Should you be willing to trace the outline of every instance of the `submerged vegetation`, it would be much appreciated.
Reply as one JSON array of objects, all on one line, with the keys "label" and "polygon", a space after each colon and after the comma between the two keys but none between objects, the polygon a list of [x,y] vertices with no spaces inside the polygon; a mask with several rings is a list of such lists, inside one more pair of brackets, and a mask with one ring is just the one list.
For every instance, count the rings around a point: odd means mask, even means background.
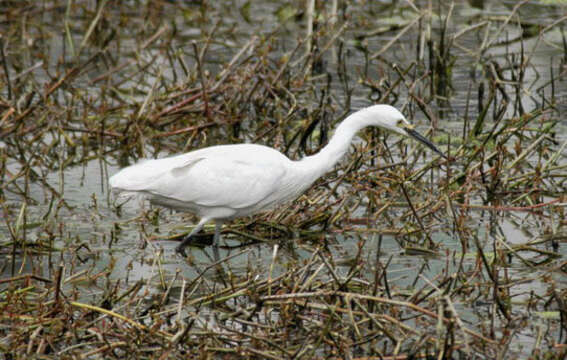
[{"label": "submerged vegetation", "polygon": [[[567,62],[566,5],[560,1],[315,1],[203,1],[26,0],[0,2],[0,253],[0,359],[197,358],[322,359],[499,358],[565,358],[567,354],[567,197]],[[174,255],[175,240],[196,220],[190,215],[114,202],[107,185],[108,175],[142,158],[160,157],[216,144],[251,142],[272,146],[294,159],[314,153],[327,142],[335,125],[351,111],[373,103],[389,103],[399,108],[450,155],[444,160],[424,148],[373,129],[362,132],[350,155],[298,200],[268,213],[225,225],[221,261],[215,264],[207,248],[192,247],[188,260]],[[212,229],[206,229],[202,242],[212,239]]]}]

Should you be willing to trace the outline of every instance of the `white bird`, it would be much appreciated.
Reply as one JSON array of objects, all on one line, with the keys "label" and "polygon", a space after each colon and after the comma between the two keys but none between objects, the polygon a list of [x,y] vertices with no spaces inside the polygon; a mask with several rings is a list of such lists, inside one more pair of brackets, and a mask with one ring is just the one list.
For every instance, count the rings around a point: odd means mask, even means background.
[{"label": "white bird", "polygon": [[332,169],[342,156],[346,153],[355,134],[364,127],[375,126],[405,136],[411,136],[423,143],[440,155],[446,157],[431,142],[415,131],[413,127],[397,109],[388,105],[375,105],[362,109],[348,116],[337,128],[329,143],[317,154],[293,161],[275,149],[255,144],[241,144],[213,146],[161,159],[144,160],[123,169],[109,179],[109,183],[116,193],[141,194],[152,203],[177,210],[191,212],[200,217],[199,223],[175,250],[182,255],[186,256],[184,248],[190,243],[192,236],[200,231],[207,222],[214,221],[216,225],[213,243],[216,258],[222,223],[235,218],[254,214],[294,199],[304,192],[320,177]]}]

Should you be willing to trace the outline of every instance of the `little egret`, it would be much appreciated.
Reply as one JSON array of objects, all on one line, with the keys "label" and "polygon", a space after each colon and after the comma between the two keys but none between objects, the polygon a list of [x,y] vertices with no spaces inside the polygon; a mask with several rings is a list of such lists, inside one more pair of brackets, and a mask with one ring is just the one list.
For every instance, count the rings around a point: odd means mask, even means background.
[{"label": "little egret", "polygon": [[141,194],[152,203],[174,209],[193,213],[200,217],[198,224],[183,240],[176,248],[177,252],[186,257],[185,248],[189,243],[192,236],[200,231],[207,222],[215,221],[215,231],[212,248],[216,251],[220,238],[221,227],[224,221],[257,213],[294,199],[304,192],[321,176],[332,169],[341,157],[346,153],[355,134],[364,127],[375,126],[405,136],[410,136],[421,142],[440,155],[445,157],[430,141],[415,131],[413,127],[397,109],[388,105],[374,105],[362,109],[348,116],[337,128],[329,143],[317,154],[294,162],[276,150],[262,145],[248,144],[222,145],[209,147],[161,159],[143,160],[122,170],[109,179],[110,186],[118,193]]}]

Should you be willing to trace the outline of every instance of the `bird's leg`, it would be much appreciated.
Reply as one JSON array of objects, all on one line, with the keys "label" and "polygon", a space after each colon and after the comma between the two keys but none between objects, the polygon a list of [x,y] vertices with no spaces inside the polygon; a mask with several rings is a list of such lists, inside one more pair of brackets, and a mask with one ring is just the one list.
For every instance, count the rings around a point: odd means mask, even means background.
[{"label": "bird's leg", "polygon": [[221,235],[222,222],[218,221],[216,221],[215,226],[215,232],[213,240],[213,253],[215,262],[219,262],[220,258],[218,249]]},{"label": "bird's leg", "polygon": [[186,257],[185,248],[190,242],[192,236],[198,233],[209,220],[208,218],[202,218],[192,231],[189,233],[175,249],[176,252],[184,257]]}]

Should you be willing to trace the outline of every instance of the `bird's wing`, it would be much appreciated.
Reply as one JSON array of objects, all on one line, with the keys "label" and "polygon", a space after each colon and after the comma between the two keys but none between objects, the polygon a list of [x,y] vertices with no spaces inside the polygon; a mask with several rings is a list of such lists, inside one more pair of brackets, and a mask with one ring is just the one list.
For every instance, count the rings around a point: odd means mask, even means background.
[{"label": "bird's wing", "polygon": [[156,195],[170,198],[202,206],[208,206],[213,207],[217,206],[235,209],[244,208],[255,205],[273,193],[277,191],[286,171],[285,165],[277,161],[271,162],[254,160],[236,159],[229,156],[206,156],[193,159],[187,163],[174,167],[147,186],[146,191]]}]

